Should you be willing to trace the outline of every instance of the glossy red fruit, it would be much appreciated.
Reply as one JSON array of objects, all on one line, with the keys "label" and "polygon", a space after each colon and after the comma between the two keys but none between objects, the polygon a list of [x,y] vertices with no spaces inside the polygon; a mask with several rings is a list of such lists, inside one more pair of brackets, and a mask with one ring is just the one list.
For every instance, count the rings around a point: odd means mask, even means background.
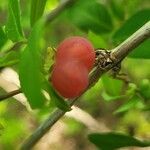
[{"label": "glossy red fruit", "polygon": [[56,62],[55,66],[54,66],[51,78],[53,86],[57,90],[60,95],[66,98],[74,98],[78,96],[87,88],[88,84],[88,72],[86,68],[83,64],[78,61],[74,60],[69,60],[61,62]]},{"label": "glossy red fruit", "polygon": [[95,52],[93,47],[91,43],[86,39],[81,37],[75,36],[76,37],[71,37],[66,39],[62,42],[60,44],[57,49],[56,57],[56,61],[60,61],[66,59],[64,60],[69,59],[75,59],[81,62],[87,67],[87,68],[89,72],[92,68],[94,64],[95,58]]}]

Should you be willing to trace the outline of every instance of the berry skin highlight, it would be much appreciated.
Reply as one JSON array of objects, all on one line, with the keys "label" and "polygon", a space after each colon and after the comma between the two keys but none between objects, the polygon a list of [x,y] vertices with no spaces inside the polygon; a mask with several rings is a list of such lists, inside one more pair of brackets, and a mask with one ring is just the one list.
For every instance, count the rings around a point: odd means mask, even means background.
[{"label": "berry skin highlight", "polygon": [[82,93],[87,87],[89,83],[88,75],[91,70],[93,67],[95,60],[95,52],[93,47],[91,43],[86,39],[82,37],[74,36],[76,37],[71,37],[66,39],[60,43],[57,49],[55,60],[56,61],[54,66],[53,69],[51,78],[52,84],[56,91],[62,96],[66,98],[73,98],[77,97],[82,94]]}]

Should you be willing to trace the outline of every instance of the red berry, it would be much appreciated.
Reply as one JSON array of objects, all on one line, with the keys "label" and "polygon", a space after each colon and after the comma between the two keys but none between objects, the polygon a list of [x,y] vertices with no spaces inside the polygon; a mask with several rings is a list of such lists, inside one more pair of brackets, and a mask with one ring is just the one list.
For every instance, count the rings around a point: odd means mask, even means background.
[{"label": "red berry", "polygon": [[54,87],[58,92],[61,95],[66,98],[74,98],[78,96],[87,88],[88,84],[88,72],[86,68],[83,64],[78,61],[70,59],[70,60],[65,61],[57,62],[56,63],[53,70],[51,80],[52,78],[52,83]]},{"label": "red berry", "polygon": [[57,49],[56,60],[56,61],[60,61],[64,59],[66,60],[67,59],[75,59],[81,62],[85,65],[89,72],[91,70],[94,64],[95,58],[95,53],[94,49],[92,45],[87,39],[80,37],[74,36],[76,37],[71,37],[66,39],[61,43],[60,44]]}]

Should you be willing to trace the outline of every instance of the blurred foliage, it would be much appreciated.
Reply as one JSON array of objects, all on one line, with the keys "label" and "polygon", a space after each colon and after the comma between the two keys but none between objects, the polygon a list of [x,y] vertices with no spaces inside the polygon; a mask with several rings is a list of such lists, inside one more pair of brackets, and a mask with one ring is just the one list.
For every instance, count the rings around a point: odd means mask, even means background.
[{"label": "blurred foliage", "polygon": [[[0,103],[0,149],[5,150],[16,149],[29,134],[57,107],[66,111],[70,110],[68,102],[58,95],[54,90],[51,85],[47,86],[47,81],[50,75],[54,61],[55,56],[55,52],[54,48],[57,48],[58,43],[66,37],[77,35],[88,38],[93,44],[95,48],[101,48],[110,49],[114,47],[124,40],[150,19],[150,1],[148,0],[87,0],[79,0],[75,1],[69,5],[51,22],[45,25],[45,17],[60,4],[65,0],[32,0],[28,1],[24,0],[7,0],[9,1],[0,0],[0,66],[1,70],[5,67],[12,67],[15,71],[19,72],[21,85],[22,89],[26,96],[32,108],[41,108],[32,112],[28,112],[20,102],[17,102],[12,98]],[[122,63],[121,73],[125,73],[131,82],[127,83],[122,80],[115,79],[109,74],[105,75],[89,90],[83,95],[77,103],[78,106],[96,118],[99,124],[104,123],[110,130],[119,131],[126,133],[121,137],[126,139],[126,134],[140,138],[146,140],[150,140],[150,121],[149,117],[150,113],[150,73],[149,69],[150,63],[150,55],[149,51],[150,47],[150,41],[147,40],[134,50]],[[68,136],[73,143],[69,144],[68,150],[75,144],[74,149],[84,149],[89,150],[94,149],[85,136],[88,131],[84,124],[72,119],[65,118],[63,121],[67,128],[64,132],[61,149],[65,149],[65,143],[67,146]],[[131,137],[128,137],[135,142],[134,145],[142,146],[145,144]],[[108,141],[109,137],[109,133],[105,141],[109,145]],[[103,137],[99,134],[95,141]],[[0,95],[5,92],[0,88]],[[60,145],[60,141],[54,145]],[[52,148],[50,143],[49,149]],[[20,42],[24,43],[21,46]],[[115,134],[114,136],[119,136]]]},{"label": "blurred foliage", "polygon": [[70,21],[82,30],[87,32],[90,30],[96,33],[106,33],[111,31],[112,29],[112,23],[111,18],[107,9],[103,4],[99,3],[95,0],[90,1],[82,0],[78,0],[75,5],[73,5],[66,10],[66,15],[69,20]]},{"label": "blurred foliage", "polygon": [[25,112],[21,111],[22,107],[18,102],[17,104],[13,98],[13,101],[15,102],[1,102],[0,109],[0,123],[2,127],[0,130],[0,149],[10,150],[11,147],[19,147],[15,145],[19,142],[19,143],[23,140],[24,136],[26,136],[28,131],[29,131],[27,127],[28,127],[27,123],[26,118],[23,117]]},{"label": "blurred foliage", "polygon": [[31,0],[31,5],[30,18],[30,22],[31,26],[33,26],[43,14],[45,8],[46,2],[48,0],[41,0],[43,1],[39,0]]}]

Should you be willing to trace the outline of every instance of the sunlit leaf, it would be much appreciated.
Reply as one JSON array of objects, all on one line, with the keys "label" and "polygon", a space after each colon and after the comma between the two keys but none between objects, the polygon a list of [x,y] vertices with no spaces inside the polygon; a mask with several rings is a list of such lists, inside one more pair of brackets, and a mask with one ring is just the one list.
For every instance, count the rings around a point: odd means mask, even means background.
[{"label": "sunlit leaf", "polygon": [[102,79],[101,77],[105,91],[110,95],[115,96],[119,96],[121,91],[121,88],[123,84],[122,85],[122,81],[115,79],[114,79],[107,75],[103,75],[105,76],[102,76]]},{"label": "sunlit leaf", "polygon": [[135,94],[137,90],[137,85],[133,83],[129,83],[128,86],[128,87],[125,93],[128,97],[133,97]]},{"label": "sunlit leaf", "polygon": [[49,73],[50,75],[50,71],[54,62],[55,49],[51,47],[48,47],[45,54],[44,59],[44,71],[45,73]]},{"label": "sunlit leaf", "polygon": [[6,126],[5,124],[4,130],[1,136],[1,139],[2,143],[6,144],[6,142],[8,146],[7,147],[9,148],[13,141],[13,144],[19,136],[20,138],[24,136],[25,134],[26,126],[24,126],[24,124],[25,122],[19,118],[20,119],[16,118],[8,118],[4,121],[6,121]]},{"label": "sunlit leaf", "polygon": [[125,112],[131,109],[136,108],[140,108],[138,107],[143,108],[144,108],[144,106],[141,99],[137,96],[136,95],[134,96],[125,103],[122,105],[114,112],[115,114]]},{"label": "sunlit leaf", "polygon": [[146,79],[143,79],[140,83],[139,87],[140,91],[140,92],[146,101],[148,101],[149,100],[150,102],[150,80]]},{"label": "sunlit leaf", "polygon": [[91,31],[88,32],[88,37],[90,41],[91,41],[95,48],[107,48],[107,43],[102,36],[96,34]]},{"label": "sunlit leaf", "polygon": [[46,2],[45,11],[45,12],[49,12],[55,8],[56,8],[59,3],[59,0],[49,0]]},{"label": "sunlit leaf", "polygon": [[127,97],[125,96],[127,95],[122,95],[114,96],[110,95],[104,91],[102,94],[102,96],[104,99],[105,100],[109,102],[109,101],[113,101]]}]

